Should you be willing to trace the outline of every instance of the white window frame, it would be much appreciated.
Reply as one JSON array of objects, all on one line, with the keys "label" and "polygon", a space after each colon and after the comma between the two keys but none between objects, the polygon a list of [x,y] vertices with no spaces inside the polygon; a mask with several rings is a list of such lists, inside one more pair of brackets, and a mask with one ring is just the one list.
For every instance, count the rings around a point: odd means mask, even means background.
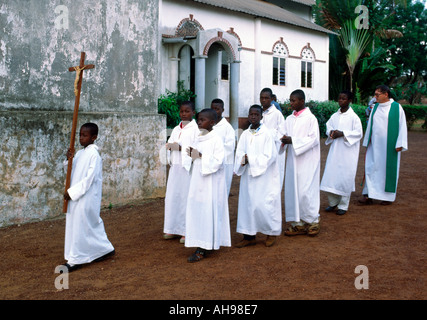
[{"label": "white window frame", "polygon": [[[315,59],[314,56],[314,52],[309,48],[304,48],[301,54],[301,87],[306,88],[313,88],[314,70],[314,63]],[[311,71],[308,70],[311,69]]]},{"label": "white window frame", "polygon": [[[272,83],[273,85],[282,86],[286,86],[286,77],[288,54],[287,49],[284,43],[280,42],[274,46],[273,51],[272,72],[273,76],[272,79]],[[275,61],[277,61],[277,66],[275,69]],[[275,82],[276,79],[276,84]]]}]

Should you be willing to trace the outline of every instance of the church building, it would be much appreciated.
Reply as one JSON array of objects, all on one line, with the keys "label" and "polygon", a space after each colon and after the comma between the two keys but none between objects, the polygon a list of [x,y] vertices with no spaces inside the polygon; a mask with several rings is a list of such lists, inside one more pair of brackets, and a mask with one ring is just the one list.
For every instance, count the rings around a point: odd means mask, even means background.
[{"label": "church building", "polygon": [[160,72],[161,92],[169,91],[176,92],[178,81],[196,94],[196,110],[210,107],[210,102],[215,98],[221,98],[225,103],[225,116],[229,119],[234,128],[241,127],[245,122],[250,105],[259,103],[259,94],[263,87],[270,87],[277,96],[278,101],[286,101],[293,90],[303,89],[308,100],[328,100],[329,38],[330,31],[314,23],[312,17],[312,8],[315,0],[273,0],[269,1],[253,0],[161,0],[159,30],[161,37],[159,64]]},{"label": "church building", "polygon": [[[311,13],[315,0],[102,0],[98,1],[60,0],[54,1],[5,1],[0,6],[0,160],[0,227],[61,216],[65,179],[63,163],[70,141],[75,97],[74,92],[75,72],[70,72],[70,67],[77,66],[82,52],[86,53],[85,64],[93,64],[96,68],[84,70],[77,129],[85,122],[96,122],[100,129],[97,142],[103,162],[102,207],[118,206],[142,200],[164,196],[166,181],[166,166],[160,155],[167,136],[165,115],[158,113],[157,100],[167,89],[176,93],[179,80],[197,95],[196,106],[198,110],[209,106],[213,98],[221,98],[225,103],[225,112],[235,129],[244,126],[250,104],[259,103],[259,93],[263,87],[270,87],[281,102],[287,100],[294,89],[303,88],[309,100],[328,100],[328,68],[329,32],[313,22]],[[75,149],[80,148],[77,137]]]}]

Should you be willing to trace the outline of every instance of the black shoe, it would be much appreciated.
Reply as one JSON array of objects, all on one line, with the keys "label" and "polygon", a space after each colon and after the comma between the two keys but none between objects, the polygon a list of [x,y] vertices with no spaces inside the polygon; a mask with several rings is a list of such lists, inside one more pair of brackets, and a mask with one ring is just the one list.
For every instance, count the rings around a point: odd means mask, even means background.
[{"label": "black shoe", "polygon": [[82,266],[80,265],[74,265],[72,266],[67,263],[63,264],[63,266],[65,266],[67,268],[68,272],[69,273],[74,271],[80,268]]},{"label": "black shoe", "polygon": [[347,211],[346,210],[338,209],[336,213],[338,215],[344,215]]},{"label": "black shoe", "polygon": [[326,212],[330,212],[334,211],[337,207],[338,206],[328,206],[325,210]]},{"label": "black shoe", "polygon": [[115,254],[115,250],[114,250],[110,252],[92,261],[95,262],[99,262],[104,260],[108,258],[109,257],[113,256]]}]

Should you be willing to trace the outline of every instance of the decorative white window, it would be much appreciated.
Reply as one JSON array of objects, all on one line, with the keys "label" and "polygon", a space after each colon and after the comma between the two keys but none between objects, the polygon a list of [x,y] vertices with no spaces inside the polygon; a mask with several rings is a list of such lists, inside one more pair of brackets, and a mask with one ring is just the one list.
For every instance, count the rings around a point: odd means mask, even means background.
[{"label": "decorative white window", "polygon": [[286,85],[286,59],[288,55],[287,49],[284,43],[279,42],[274,46],[273,51],[273,85],[277,85],[284,86]]},{"label": "decorative white window", "polygon": [[313,69],[314,55],[312,50],[308,48],[304,48],[301,54],[302,61],[301,62],[301,87],[308,88],[312,88],[313,82]]}]

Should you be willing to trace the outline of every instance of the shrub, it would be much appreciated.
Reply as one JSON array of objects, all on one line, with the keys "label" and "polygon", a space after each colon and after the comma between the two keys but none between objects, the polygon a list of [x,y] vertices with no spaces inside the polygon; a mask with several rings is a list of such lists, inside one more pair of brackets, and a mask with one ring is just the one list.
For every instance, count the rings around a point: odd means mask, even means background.
[{"label": "shrub", "polygon": [[[325,101],[321,102],[317,101],[308,101],[306,104],[317,119],[319,124],[319,128],[321,137],[326,137],[326,123],[330,118],[339,108],[338,102],[332,101]],[[361,120],[363,129],[365,132],[367,121],[365,112],[366,106],[353,104],[352,104],[351,107]],[[285,102],[287,103],[282,104],[283,113],[285,117],[289,116],[292,112],[289,102]]]},{"label": "shrub", "polygon": [[178,92],[176,93],[166,90],[166,93],[161,95],[158,100],[158,110],[159,114],[165,114],[167,119],[167,128],[173,128],[177,126],[180,122],[179,111],[179,107],[182,102],[190,100],[193,101],[196,96],[192,91],[188,90],[183,87],[183,82],[178,80]]},{"label": "shrub", "polygon": [[408,129],[411,129],[413,125],[416,120],[425,120],[425,122],[422,127],[425,129],[427,126],[427,106],[406,105],[402,105],[403,108],[405,113]]}]

